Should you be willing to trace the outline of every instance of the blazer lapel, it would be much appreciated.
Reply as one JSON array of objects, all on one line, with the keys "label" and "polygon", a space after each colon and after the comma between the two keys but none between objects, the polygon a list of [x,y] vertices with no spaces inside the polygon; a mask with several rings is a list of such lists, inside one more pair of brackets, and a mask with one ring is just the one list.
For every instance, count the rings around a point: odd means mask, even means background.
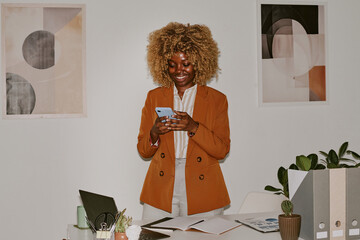
[{"label": "blazer lapel", "polygon": [[[171,156],[175,156],[174,141],[174,132],[172,131],[162,136],[164,141],[162,141],[162,144],[166,143],[168,150]],[[173,91],[173,87],[175,86],[173,86],[169,88],[163,87],[164,101],[164,106],[168,106],[172,108],[173,108],[173,98],[174,100]],[[167,105],[168,104],[170,105]]]},{"label": "blazer lapel", "polygon": [[[204,123],[206,119],[207,104],[207,98],[208,90],[206,86],[202,86],[198,85],[197,87],[197,91],[195,101],[193,113],[193,120],[200,123]],[[190,155],[194,147],[194,142],[189,139],[187,153],[187,157]]]}]

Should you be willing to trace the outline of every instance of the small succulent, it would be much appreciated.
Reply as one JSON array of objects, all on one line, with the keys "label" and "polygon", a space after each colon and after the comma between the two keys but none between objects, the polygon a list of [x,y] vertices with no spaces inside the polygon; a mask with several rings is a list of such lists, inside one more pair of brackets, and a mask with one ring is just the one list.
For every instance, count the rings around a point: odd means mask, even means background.
[{"label": "small succulent", "polygon": [[293,209],[293,205],[291,201],[289,200],[284,200],[281,204],[282,211],[284,212],[285,216],[292,216]]},{"label": "small succulent", "polygon": [[116,218],[117,219],[115,227],[115,232],[125,233],[126,229],[131,225],[132,221],[132,217],[128,217],[124,215],[126,208],[122,211],[117,213]]}]

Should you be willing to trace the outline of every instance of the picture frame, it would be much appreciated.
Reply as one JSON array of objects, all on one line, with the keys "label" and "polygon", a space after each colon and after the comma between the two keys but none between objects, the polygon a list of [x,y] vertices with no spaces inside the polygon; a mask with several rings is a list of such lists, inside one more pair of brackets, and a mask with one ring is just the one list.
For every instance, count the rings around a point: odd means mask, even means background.
[{"label": "picture frame", "polygon": [[86,117],[86,88],[85,84],[86,62],[85,52],[86,48],[86,8],[84,4],[37,4],[3,3],[1,7],[2,15],[1,38],[2,99],[2,115],[4,119],[33,118]]},{"label": "picture frame", "polygon": [[258,100],[260,106],[279,105],[299,105],[328,104],[329,92],[327,61],[327,2],[317,2],[279,1],[257,0],[257,42],[258,50],[257,54],[258,78]]}]

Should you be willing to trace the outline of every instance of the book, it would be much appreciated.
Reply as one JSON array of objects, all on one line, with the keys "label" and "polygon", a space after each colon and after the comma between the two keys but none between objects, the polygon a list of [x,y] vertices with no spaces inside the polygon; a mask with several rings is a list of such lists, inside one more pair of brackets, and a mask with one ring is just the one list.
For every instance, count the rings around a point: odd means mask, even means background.
[{"label": "book", "polygon": [[159,232],[172,232],[177,229],[175,228],[164,227],[154,226],[154,225],[167,221],[173,219],[172,217],[164,217],[164,218],[148,223],[141,226],[144,229],[146,229]]},{"label": "book", "polygon": [[201,217],[178,217],[156,224],[152,225],[152,227],[170,228],[177,229],[184,231],[193,229],[208,233],[215,234],[220,234],[230,230],[237,227],[242,224],[234,221],[227,220],[219,216],[214,217],[207,218]]}]

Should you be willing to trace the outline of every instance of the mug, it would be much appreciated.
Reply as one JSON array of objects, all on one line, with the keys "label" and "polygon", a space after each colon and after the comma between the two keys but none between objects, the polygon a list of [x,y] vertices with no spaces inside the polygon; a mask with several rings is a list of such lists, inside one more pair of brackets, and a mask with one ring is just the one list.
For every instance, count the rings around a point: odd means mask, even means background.
[{"label": "mug", "polygon": [[77,226],[80,228],[88,228],[88,224],[87,224],[85,216],[86,214],[85,215],[85,210],[83,206],[81,205],[82,206],[77,206]]}]

